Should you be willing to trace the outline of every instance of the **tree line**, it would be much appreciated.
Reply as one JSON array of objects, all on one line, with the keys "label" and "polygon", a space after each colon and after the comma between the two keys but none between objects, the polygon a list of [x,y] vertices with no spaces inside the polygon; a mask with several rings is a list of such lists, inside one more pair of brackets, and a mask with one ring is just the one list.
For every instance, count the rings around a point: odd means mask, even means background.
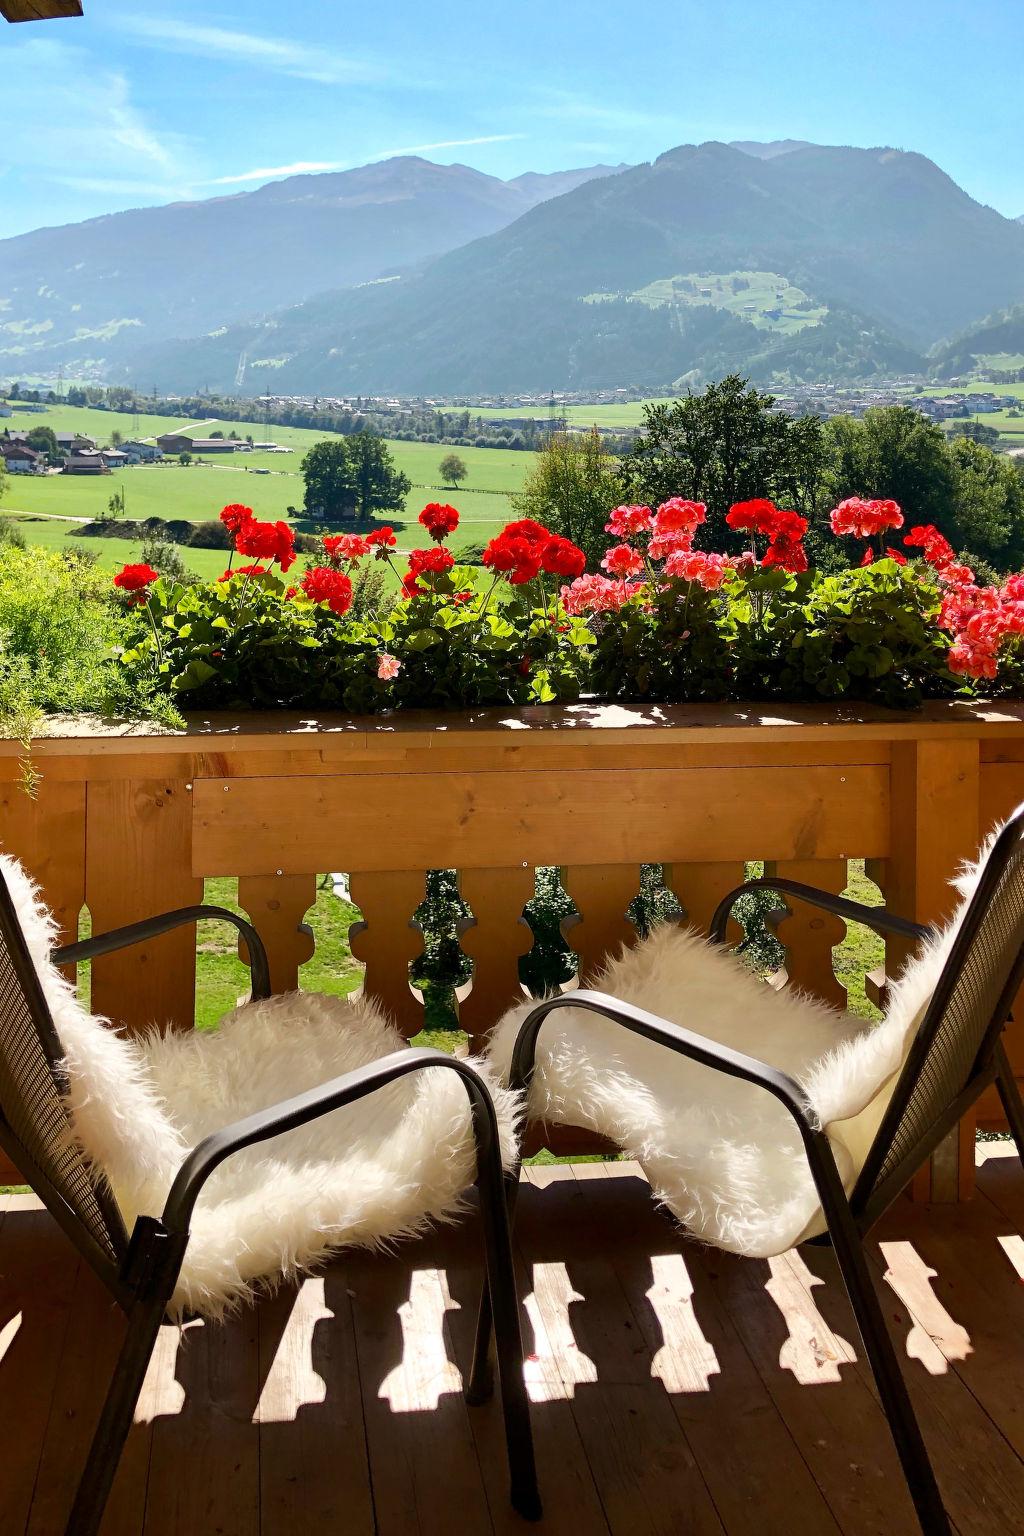
[{"label": "tree line", "polygon": [[583,547],[594,565],[607,544],[604,528],[609,508],[626,501],[653,505],[679,494],[707,505],[707,531],[713,548],[737,549],[737,538],[724,518],[732,503],[762,496],[798,511],[809,520],[808,549],[817,563],[827,565],[843,557],[828,531],[828,512],[850,495],[897,500],[909,525],[932,522],[974,565],[1004,572],[1024,566],[1024,463],[998,453],[971,435],[950,437],[910,406],[870,408],[863,417],[794,417],[776,409],[776,400],[733,375],[673,404],[645,406],[643,426],[630,450],[620,458],[610,452],[596,430],[587,435],[556,434],[542,451],[521,492],[512,498],[518,515],[534,517]]}]

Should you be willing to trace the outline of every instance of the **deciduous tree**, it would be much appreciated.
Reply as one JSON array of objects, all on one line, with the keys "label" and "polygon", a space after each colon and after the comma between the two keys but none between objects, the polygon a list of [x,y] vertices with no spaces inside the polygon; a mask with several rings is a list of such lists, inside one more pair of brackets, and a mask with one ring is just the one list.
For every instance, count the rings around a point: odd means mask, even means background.
[{"label": "deciduous tree", "polygon": [[617,460],[605,448],[599,431],[595,428],[585,434],[553,433],[549,435],[533,467],[526,477],[522,490],[510,497],[516,516],[531,518],[573,542],[586,553],[589,567],[596,568],[609,543],[605,528],[610,511],[622,501],[624,493]]}]

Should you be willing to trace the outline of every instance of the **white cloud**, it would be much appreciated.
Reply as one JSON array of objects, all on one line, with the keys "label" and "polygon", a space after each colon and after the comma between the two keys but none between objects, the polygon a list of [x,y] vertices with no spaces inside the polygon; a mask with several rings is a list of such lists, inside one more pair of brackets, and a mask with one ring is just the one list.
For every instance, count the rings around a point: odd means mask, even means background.
[{"label": "white cloud", "polygon": [[366,61],[350,58],[329,48],[276,37],[249,33],[232,28],[198,25],[162,16],[144,15],[127,15],[118,22],[119,30],[147,46],[163,51],[247,64],[302,79],[328,84],[341,84],[371,81],[382,77],[379,67]]},{"label": "white cloud", "polygon": [[258,168],[241,173],[215,178],[204,185],[222,186],[265,181],[275,178],[301,174],[345,170],[354,166],[399,156],[416,155],[436,150],[512,141],[526,138],[524,133],[508,133],[428,143],[376,152],[359,161],[299,161],[283,166]]},{"label": "white cloud", "polygon": [[[161,132],[132,101],[129,83],[120,71],[106,66],[81,48],[50,38],[30,38],[22,42],[3,79],[4,109],[9,160],[19,171],[66,184],[108,182],[166,197],[181,195],[189,178],[180,170],[187,157],[185,141],[179,134]],[[46,83],[45,99],[40,95],[40,80]]]}]

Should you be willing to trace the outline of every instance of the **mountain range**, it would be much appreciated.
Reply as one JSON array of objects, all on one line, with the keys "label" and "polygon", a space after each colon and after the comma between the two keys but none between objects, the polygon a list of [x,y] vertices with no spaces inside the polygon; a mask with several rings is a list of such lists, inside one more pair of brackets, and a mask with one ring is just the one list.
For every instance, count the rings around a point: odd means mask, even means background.
[{"label": "mountain range", "polygon": [[761,382],[853,378],[924,369],[926,353],[1024,299],[1024,224],[977,203],[927,157],[890,148],[858,149],[786,141],[681,145],[648,164],[522,176],[511,182],[407,157],[347,172],[293,177],[247,194],[118,215],[0,242],[0,369],[39,372],[49,366],[172,390],[214,389],[295,393],[449,393],[680,384],[739,368]]},{"label": "mountain range", "polygon": [[399,157],[342,172],[295,175],[248,192],[108,215],[71,226],[41,229],[0,242],[0,368],[40,372],[62,365],[68,372],[103,374],[125,352],[143,353],[157,340],[201,334],[300,301],[326,289],[341,289],[381,278],[500,229],[542,201],[616,168],[601,166],[544,174],[528,173],[508,182],[461,165],[442,166],[417,157]]}]

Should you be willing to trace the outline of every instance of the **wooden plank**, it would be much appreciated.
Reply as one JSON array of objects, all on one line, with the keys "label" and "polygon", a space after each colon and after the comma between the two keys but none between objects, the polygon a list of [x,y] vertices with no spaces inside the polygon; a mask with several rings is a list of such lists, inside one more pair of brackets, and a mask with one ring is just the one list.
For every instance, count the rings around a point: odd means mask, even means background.
[{"label": "wooden plank", "polygon": [[80,17],[83,13],[82,0],[0,0],[0,13],[10,22],[24,22],[51,19]]},{"label": "wooden plank", "polygon": [[350,952],[365,966],[362,992],[376,1002],[408,1038],[423,1028],[423,1009],[420,997],[413,994],[409,978],[409,966],[423,951],[422,931],[413,917],[425,899],[425,874],[423,870],[401,870],[397,871],[355,873],[350,878],[350,898],[360,909],[362,919],[349,929]]},{"label": "wooden plank", "polygon": [[184,1394],[181,1410],[160,1415],[153,1424],[144,1536],[180,1536],[186,1532],[216,1532],[220,1536],[257,1536],[259,1525],[259,1431],[252,1421],[259,1395],[258,1323],[255,1311],[250,1309],[224,1323],[197,1324],[187,1329],[175,1356],[174,1375]]},{"label": "wooden plank", "polygon": [[[744,881],[744,865],[742,861],[698,862],[664,866],[663,877],[666,885],[676,896],[684,910],[686,925],[705,933],[709,931],[711,921],[720,900]],[[742,935],[739,926],[731,919],[727,929],[727,942],[737,943]]]},{"label": "wooden plank", "polygon": [[[979,831],[980,768],[978,742],[949,740],[900,743],[893,745],[890,810],[891,818],[890,847],[885,868],[885,903],[900,915],[925,923],[937,923],[950,915],[959,897],[949,884],[961,861],[976,856]],[[954,1131],[932,1165],[930,1191],[924,1185],[924,1178],[914,1181],[915,1197],[946,1201],[969,1197],[973,1182],[973,1159],[961,1157],[961,1134]],[[886,943],[886,972],[895,977],[904,956],[914,945],[890,937]]]},{"label": "wooden plank", "polygon": [[[299,967],[313,957],[314,943],[312,928],[303,920],[316,901],[316,873],[284,876],[276,874],[243,878],[238,881],[238,903],[250,918],[264,942],[269,960],[272,990],[275,994],[297,990],[299,986]],[[240,943],[239,952],[245,959],[245,943]]]},{"label": "wooden plank", "polygon": [[461,947],[474,963],[470,991],[459,1001],[459,1022],[478,1047],[506,1008],[522,1000],[524,994],[519,981],[518,960],[531,949],[534,937],[522,912],[535,891],[535,870],[531,867],[519,866],[460,870],[459,889],[474,918],[461,936]]},{"label": "wooden plank", "polygon": [[461,1383],[443,1318],[451,1302],[443,1272],[431,1267],[419,1244],[403,1249],[399,1258],[384,1262],[357,1253],[346,1257],[345,1270],[353,1308],[377,1536],[451,1536],[453,1511],[457,1511],[459,1536],[490,1536],[493,1530],[483,1480],[473,1445]]},{"label": "wooden plank", "polygon": [[0,1532],[22,1533],[26,1527],[69,1323],[69,1305],[80,1262],[69,1241],[34,1196],[9,1197],[0,1242],[0,1370]]},{"label": "wooden plank", "polygon": [[701,1252],[654,1204],[650,1189],[637,1163],[579,1164],[572,1169],[577,1181],[587,1183],[586,1196],[594,1224],[606,1234],[607,1248],[633,1317],[651,1356],[651,1373],[662,1381],[681,1429],[702,1470],[720,1516],[729,1532],[757,1531],[762,1536],[823,1536],[840,1530],[731,1323],[705,1277]]},{"label": "wooden plank", "polygon": [[[782,769],[657,770],[621,773],[587,770],[571,774],[537,772],[445,775],[442,794],[432,775],[408,775],[400,781],[385,773],[368,779],[356,798],[344,777],[319,777],[286,820],[279,813],[286,780],[195,780],[192,869],[196,876],[301,872],[324,866],[352,871],[442,867],[475,868],[500,867],[512,845],[526,866],[579,863],[582,851],[593,864],[742,860],[757,848],[765,858],[826,858],[882,855],[888,842],[888,773],[881,765],[846,768],[818,767],[794,775]],[[612,802],[629,805],[629,815],[608,815]]]},{"label": "wooden plank", "polygon": [[[535,1299],[548,1336],[557,1338],[568,1329],[576,1348],[559,1368],[572,1395],[573,1414],[591,1466],[610,1529],[617,1536],[675,1536],[678,1531],[720,1533],[724,1529],[703,1476],[659,1382],[651,1378],[649,1358],[603,1240],[596,1253],[592,1237],[585,1247],[579,1239],[587,1230],[600,1231],[589,1219],[584,1192],[567,1164],[529,1168],[528,1180],[544,1197],[523,1203],[518,1223],[519,1243],[529,1257],[538,1238],[545,1259],[553,1237],[557,1259],[564,1263],[568,1287],[551,1282],[540,1288],[535,1267]],[[590,1363],[593,1371],[581,1369],[580,1356]],[[579,1298],[566,1305],[566,1296]]]},{"label": "wooden plank", "polygon": [[822,1317],[817,1298],[784,1258],[765,1262],[709,1251],[701,1264],[719,1304],[730,1319],[840,1528],[851,1536],[870,1531],[893,1536],[919,1536],[919,1530],[885,1421],[869,1388],[852,1367],[851,1330],[837,1336]]},{"label": "wooden plank", "polygon": [[[191,874],[189,864],[191,797],[185,782],[157,779],[89,784],[87,802],[86,899],[96,933],[202,900],[202,881]],[[196,935],[194,924],[92,962],[92,1009],[138,1031],[157,1023],[186,1029],[194,1024]]]},{"label": "wooden plank", "polygon": [[[834,1007],[845,1009],[848,994],[835,976],[832,949],[845,938],[846,926],[842,920],[800,901],[785,899],[786,911],[775,926],[777,935],[786,951],[785,969],[789,982]],[[765,876],[792,879],[839,895],[848,884],[848,868],[845,860],[779,860],[766,863]]]},{"label": "wooden plank", "polygon": [[[33,798],[18,784],[0,786],[0,846],[19,861],[41,888],[44,900],[58,924],[60,941],[69,943],[78,938],[80,913],[85,899],[85,861],[86,843],[85,784],[79,781],[53,782],[43,777]],[[22,1177],[8,1157],[0,1151],[0,1184],[19,1183]],[[68,969],[69,978],[74,979],[74,968]]]},{"label": "wooden plank", "polygon": [[259,1429],[260,1536],[295,1536],[302,1532],[345,1530],[346,1536],[374,1536],[374,1522],[351,1305],[342,1264],[333,1264],[319,1277],[308,1279],[296,1290],[288,1288],[261,1303],[258,1316],[260,1397],[255,1416]]},{"label": "wooden plank", "polygon": [[563,869],[562,882],[579,915],[563,921],[562,930],[565,938],[579,957],[579,976],[585,984],[622,946],[636,943],[637,930],[627,916],[627,909],[640,893],[640,869],[638,864],[570,865]]},{"label": "wooden plank", "polygon": [[[69,1319],[45,1436],[26,1536],[51,1536],[64,1530],[106,1393],[110,1384],[125,1331],[124,1316],[111,1295],[84,1262],[78,1268],[74,1290],[68,1301]],[[132,1428],[122,1455],[101,1531],[106,1536],[138,1536],[143,1526],[152,1426],[138,1422]]]}]

